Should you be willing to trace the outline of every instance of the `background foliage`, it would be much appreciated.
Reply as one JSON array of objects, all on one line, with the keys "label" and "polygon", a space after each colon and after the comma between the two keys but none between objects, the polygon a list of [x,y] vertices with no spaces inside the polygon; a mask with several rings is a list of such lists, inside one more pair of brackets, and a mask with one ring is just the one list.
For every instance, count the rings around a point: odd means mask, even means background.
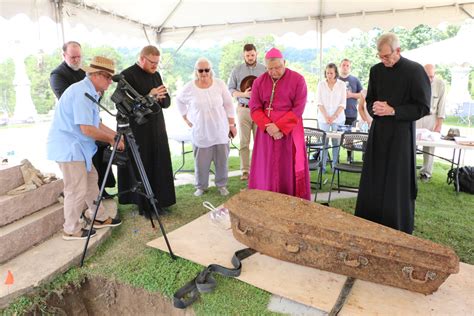
[{"label": "background foliage", "polygon": [[[206,57],[212,62],[216,77],[227,81],[232,69],[243,61],[242,56],[242,48],[245,43],[254,43],[257,48],[259,62],[263,61],[264,52],[269,48],[275,46],[275,38],[270,35],[259,38],[249,36],[243,40],[231,42],[221,46],[217,45],[205,50],[194,48],[184,47],[178,51],[174,49],[164,49],[162,53],[161,74],[172,95],[187,82],[193,78],[193,70],[195,62],[199,57]],[[367,87],[368,76],[370,67],[378,62],[376,55],[376,39],[383,31],[379,29],[375,29],[369,32],[362,33],[350,39],[343,49],[333,48],[325,49],[323,53],[323,66],[330,62],[334,62],[337,66],[343,58],[349,58],[352,62],[352,74],[359,78],[363,86]],[[60,49],[51,54],[40,53],[28,56],[25,61],[28,76],[31,81],[31,90],[33,102],[39,114],[45,114],[55,107],[56,100],[49,86],[49,74],[62,60]],[[317,83],[320,79],[319,51],[315,49],[299,49],[279,46],[286,57],[288,67],[301,73],[305,76],[310,94],[316,92]],[[460,26],[450,26],[443,30],[420,25],[412,30],[397,28],[391,30],[399,36],[403,52],[457,35]],[[92,56],[101,55],[115,59],[119,72],[136,62],[140,48],[113,48],[109,46],[93,47],[83,44],[84,63],[88,62]],[[14,77],[14,64],[12,59],[7,59],[0,63],[0,111],[6,111],[9,115],[13,114],[15,102]],[[449,83],[451,79],[448,66],[439,66],[437,72]],[[114,108],[109,97],[116,87],[112,86],[108,91],[103,102],[108,108]],[[474,97],[474,76],[471,72],[470,83],[470,92]]]}]

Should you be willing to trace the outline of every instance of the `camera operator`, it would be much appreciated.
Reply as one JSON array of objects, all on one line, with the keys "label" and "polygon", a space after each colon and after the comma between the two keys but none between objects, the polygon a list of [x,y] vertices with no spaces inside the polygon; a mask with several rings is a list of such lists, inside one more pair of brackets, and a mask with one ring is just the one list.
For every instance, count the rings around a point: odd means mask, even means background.
[{"label": "camera operator", "polygon": [[[82,59],[82,49],[80,44],[75,41],[67,41],[62,48],[64,61],[51,72],[50,77],[50,86],[58,100],[69,86],[84,79],[86,73],[80,68]],[[98,183],[100,187],[106,174],[107,164],[104,160],[104,151],[108,146],[108,144],[103,142],[98,141],[96,143],[98,147],[96,152],[92,159],[95,167],[98,173]],[[116,183],[113,173],[111,171],[108,175],[105,187],[114,188]],[[112,198],[105,190],[102,195],[106,198]]]},{"label": "camera operator", "polygon": [[[147,122],[143,124],[139,124],[131,119],[130,125],[137,143],[142,161],[152,189],[160,207],[165,208],[174,205],[176,201],[171,159],[164,117],[161,108],[168,108],[170,104],[170,97],[160,75],[157,70],[160,59],[160,52],[156,47],[150,45],[142,49],[137,63],[124,70],[122,74],[127,82],[140,94],[144,96],[151,95],[156,103],[151,107],[152,113],[146,116]],[[137,204],[140,215],[148,216],[154,214],[145,196],[130,192],[119,196],[119,204]],[[132,163],[126,168],[118,168],[118,184],[119,192],[130,190],[135,184],[138,172]],[[130,153],[129,158],[134,159]]]},{"label": "camera operator", "polygon": [[[72,85],[66,90],[58,101],[48,137],[47,146],[48,159],[55,160],[58,164],[63,174],[64,188],[64,229],[63,240],[87,239],[88,231],[82,227],[79,220],[83,210],[85,201],[88,207],[85,216],[91,219],[96,207],[93,202],[99,194],[99,188],[97,183],[98,177],[96,169],[92,164],[92,157],[97,149],[95,142],[97,140],[114,144],[115,132],[100,122],[98,106],[91,101],[85,94],[91,95],[96,101],[110,85],[115,71],[115,62],[107,58],[95,56],[89,66],[82,67],[87,75],[84,79]],[[99,228],[117,226],[121,224],[121,219],[113,219],[105,214],[103,205],[101,203],[93,228]],[[124,150],[124,144],[121,139],[117,149]],[[94,229],[90,236],[96,235]]]}]

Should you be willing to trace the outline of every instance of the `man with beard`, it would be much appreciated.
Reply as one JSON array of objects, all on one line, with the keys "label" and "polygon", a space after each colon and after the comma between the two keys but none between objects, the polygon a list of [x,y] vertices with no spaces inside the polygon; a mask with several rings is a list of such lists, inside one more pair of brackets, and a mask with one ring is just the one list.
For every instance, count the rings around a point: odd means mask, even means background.
[{"label": "man with beard", "polygon": [[[160,75],[157,70],[160,59],[160,53],[156,46],[145,46],[141,51],[138,62],[123,71],[124,78],[139,94],[152,96],[156,101],[150,109],[154,112],[146,116],[147,122],[140,125],[131,118],[130,123],[148,179],[159,206],[163,209],[175,204],[176,200],[171,159],[164,117],[161,109],[170,107],[170,97]],[[118,182],[119,192],[130,190],[135,184],[139,174],[135,163],[130,163],[127,168],[118,168]],[[148,199],[142,195],[130,192],[119,196],[119,204],[136,204],[139,210],[139,214],[148,217],[153,214],[153,210],[150,206]],[[128,156],[133,159],[130,151]]]},{"label": "man with beard", "polygon": [[430,110],[431,87],[429,79],[422,66],[401,56],[398,37],[392,33],[388,33],[381,36],[377,42],[378,56],[381,62],[373,66],[370,71],[368,89],[366,100],[368,112],[374,119],[371,125],[365,154],[356,207],[355,215],[392,228],[411,234],[414,228],[414,221],[415,201],[417,193],[416,178],[416,160],[415,121],[428,114]]},{"label": "man with beard", "polygon": [[[69,41],[64,44],[62,48],[64,61],[50,73],[50,85],[54,93],[58,100],[69,86],[84,79],[87,74],[81,69],[82,55],[81,45],[77,42],[73,41]],[[107,143],[96,140],[97,150],[92,159],[95,168],[96,168],[98,175],[98,184],[100,188],[104,178],[107,166],[107,163],[103,161],[103,156],[104,150],[108,147]],[[107,178],[106,187],[115,187],[116,182],[113,174],[111,171]],[[105,190],[102,195],[106,198],[111,197]]]},{"label": "man with beard", "polygon": [[251,138],[251,133],[255,137],[257,126],[252,120],[250,115],[249,102],[251,95],[251,85],[243,91],[240,90],[242,81],[250,76],[258,77],[266,71],[265,66],[257,62],[257,52],[255,46],[252,44],[246,44],[243,48],[244,63],[234,68],[229,78],[228,87],[232,96],[237,98],[238,102],[237,113],[239,126],[240,148],[239,154],[240,154],[242,177],[241,175],[241,180],[247,180],[249,175],[250,165],[250,151],[249,147]]}]

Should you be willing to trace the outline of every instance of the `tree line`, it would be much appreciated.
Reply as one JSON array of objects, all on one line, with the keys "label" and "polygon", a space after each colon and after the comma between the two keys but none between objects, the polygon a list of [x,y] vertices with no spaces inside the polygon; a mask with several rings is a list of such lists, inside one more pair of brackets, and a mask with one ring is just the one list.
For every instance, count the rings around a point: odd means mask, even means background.
[{"label": "tree line", "polygon": [[[215,73],[217,77],[227,81],[231,71],[237,65],[243,62],[242,55],[242,48],[245,43],[254,43],[258,51],[258,60],[263,63],[265,50],[275,45],[275,38],[269,35],[262,37],[248,37],[242,40],[230,42],[222,46],[217,45],[205,50],[184,47],[178,51],[168,48],[163,49],[162,53],[160,69],[163,79],[171,94],[175,93],[182,85],[193,78],[193,70],[195,61],[200,57],[206,57],[212,62]],[[286,58],[288,67],[301,73],[306,79],[309,92],[315,93],[319,78],[320,70],[324,70],[326,64],[333,61],[337,66],[344,57],[352,60],[352,74],[360,79],[363,86],[367,87],[368,78],[370,67],[379,62],[376,56],[376,39],[383,33],[379,28],[350,38],[344,49],[331,48],[323,50],[323,63],[319,66],[319,51],[315,49],[299,49],[279,46]],[[40,53],[29,55],[25,61],[27,74],[31,82],[31,93],[33,101],[39,114],[46,114],[55,107],[56,99],[49,86],[49,73],[62,62],[62,53],[59,49],[51,54]],[[444,31],[424,25],[420,25],[411,30],[397,28],[390,30],[400,37],[402,52],[455,36],[459,30],[459,26],[449,25]],[[140,48],[114,48],[109,46],[93,47],[83,42],[83,62],[87,63],[93,56],[100,55],[108,57],[116,61],[118,71],[122,70],[136,62]],[[11,116],[14,111],[15,99],[14,78],[15,72],[13,59],[6,59],[0,65],[0,111],[5,111]],[[449,83],[451,78],[448,67],[440,65],[437,70],[438,74]],[[114,107],[109,97],[115,89],[113,85],[107,92],[102,102],[109,108]],[[474,95],[474,87],[472,83],[469,91]],[[474,76],[470,76],[470,83],[474,81]]]}]

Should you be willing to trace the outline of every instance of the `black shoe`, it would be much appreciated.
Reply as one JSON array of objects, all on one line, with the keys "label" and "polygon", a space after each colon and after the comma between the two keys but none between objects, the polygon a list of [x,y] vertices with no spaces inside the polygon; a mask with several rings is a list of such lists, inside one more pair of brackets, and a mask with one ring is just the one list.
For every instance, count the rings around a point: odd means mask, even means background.
[{"label": "black shoe", "polygon": [[[89,230],[87,229],[81,229],[78,233],[72,234],[63,233],[63,234],[62,238],[65,240],[76,240],[87,239],[88,233],[89,235]],[[92,228],[91,234],[91,238],[95,236],[96,235],[96,231],[93,229]]]},{"label": "black shoe", "polygon": [[114,219],[110,217],[109,216],[106,220],[102,221],[100,221],[96,219],[94,222],[94,227],[98,229],[108,227],[113,227],[121,225],[122,221],[120,219],[116,218]]}]

